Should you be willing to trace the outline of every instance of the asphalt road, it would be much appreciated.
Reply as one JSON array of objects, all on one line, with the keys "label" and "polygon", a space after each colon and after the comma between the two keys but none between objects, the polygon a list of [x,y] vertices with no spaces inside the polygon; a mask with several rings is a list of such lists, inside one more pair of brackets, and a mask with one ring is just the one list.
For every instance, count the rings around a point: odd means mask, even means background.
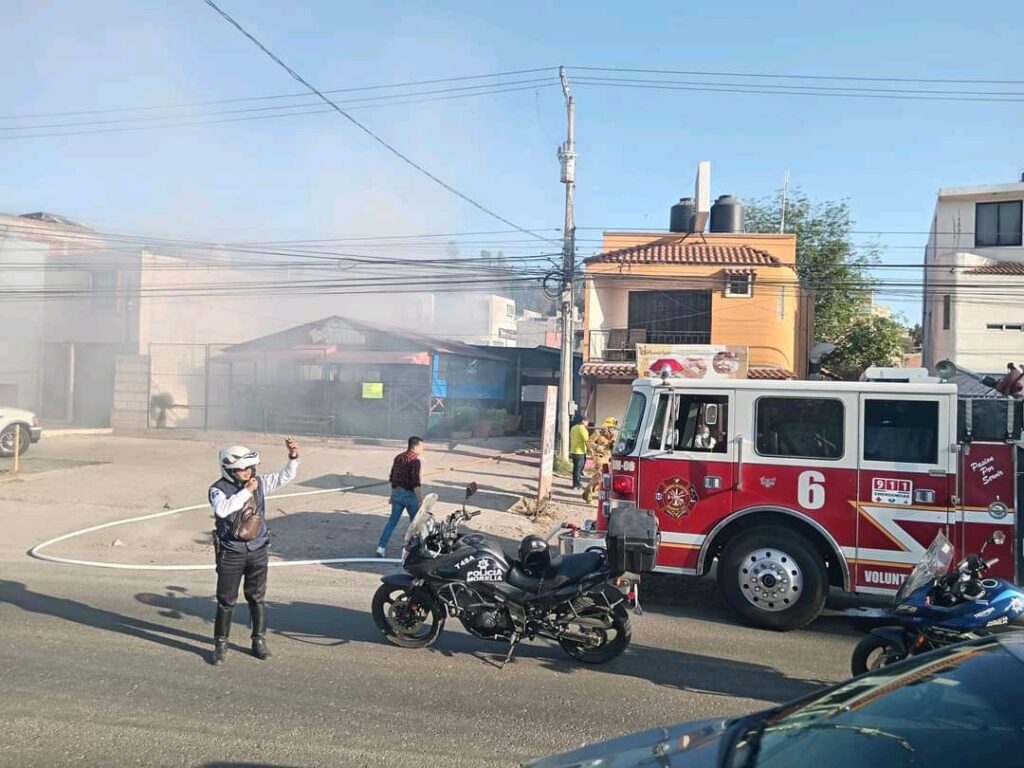
[{"label": "asphalt road", "polygon": [[603,668],[580,668],[547,642],[522,646],[514,662],[503,670],[496,666],[505,648],[471,638],[459,629],[446,630],[433,650],[411,651],[388,646],[378,634],[366,610],[377,579],[372,574],[319,568],[310,573],[273,571],[270,610],[272,660],[261,663],[247,654],[246,609],[237,609],[232,654],[221,669],[208,666],[212,612],[209,578],[198,575],[79,573],[73,569],[28,564],[5,568],[0,584],[0,763],[13,766],[126,765],[424,766],[514,765],[520,759],[659,724],[750,710],[801,695],[844,674],[853,642],[837,619],[824,619],[809,630],[785,636],[737,627],[718,608],[713,588],[689,581],[690,594],[672,606],[653,604],[635,621],[633,644],[625,656]]},{"label": "asphalt road", "polygon": [[[208,666],[213,609],[212,574],[107,571],[41,563],[24,558],[23,540],[34,538],[22,530],[0,550],[0,765],[335,766],[454,766],[515,765],[519,760],[648,727],[708,716],[740,713],[797,697],[845,675],[855,638],[838,618],[823,618],[803,632],[781,635],[737,626],[709,582],[660,578],[634,626],[633,644],[623,657],[601,668],[577,666],[552,643],[523,644],[512,665],[498,669],[506,647],[479,641],[451,624],[432,650],[412,651],[391,647],[378,635],[367,610],[383,566],[362,568],[304,567],[272,570],[269,595],[272,660],[262,663],[248,655],[247,608],[236,609],[232,652],[223,668]],[[69,479],[40,477],[22,485],[0,485],[0,522],[33,510],[46,533],[75,527],[51,518],[42,499]],[[115,516],[126,512],[102,509],[80,517]]]}]

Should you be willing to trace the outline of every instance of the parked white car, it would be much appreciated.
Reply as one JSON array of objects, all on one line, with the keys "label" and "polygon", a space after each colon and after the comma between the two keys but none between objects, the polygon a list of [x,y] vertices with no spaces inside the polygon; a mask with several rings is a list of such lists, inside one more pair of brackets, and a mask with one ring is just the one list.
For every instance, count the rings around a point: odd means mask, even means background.
[{"label": "parked white car", "polygon": [[20,426],[20,453],[25,453],[31,444],[39,442],[42,432],[35,414],[26,410],[0,405],[0,457],[11,457],[15,453],[17,426]]}]

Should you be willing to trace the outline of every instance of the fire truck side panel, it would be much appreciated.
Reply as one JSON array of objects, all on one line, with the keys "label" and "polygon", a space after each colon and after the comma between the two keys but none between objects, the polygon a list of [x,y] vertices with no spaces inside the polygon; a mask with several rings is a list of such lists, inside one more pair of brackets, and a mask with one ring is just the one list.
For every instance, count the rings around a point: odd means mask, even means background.
[{"label": "fire truck side panel", "polygon": [[[858,399],[854,392],[801,391],[798,383],[789,389],[775,392],[748,390],[738,392],[738,418],[736,440],[740,448],[738,486],[733,498],[737,512],[754,509],[779,510],[798,520],[811,521],[815,529],[824,530],[830,547],[836,547],[844,582],[838,586],[848,587],[847,574],[852,575],[852,570],[845,560],[856,548],[856,511],[852,501],[857,497],[857,452]],[[799,421],[808,412],[831,414],[831,429]]]},{"label": "fire truck side panel", "polygon": [[960,456],[961,470],[961,504],[955,515],[957,522],[957,537],[954,541],[959,553],[978,552],[995,530],[1002,530],[1007,538],[1003,545],[989,544],[985,552],[985,559],[998,558],[999,562],[988,571],[989,575],[1011,580],[1015,579],[1015,557],[1017,535],[1015,499],[1016,473],[1015,460],[1016,448],[1012,444],[975,442],[963,445]]},{"label": "fire truck side panel", "polygon": [[[696,574],[701,551],[708,534],[720,520],[732,513],[736,463],[736,447],[729,438],[735,428],[735,391],[717,388],[714,392],[674,389],[656,394],[650,408],[654,416],[649,425],[641,448],[636,503],[642,508],[656,510],[662,537],[657,566],[658,570]],[[713,423],[707,424],[713,447],[697,448],[699,433],[707,418],[713,418]]]},{"label": "fire truck side panel", "polygon": [[920,395],[909,392],[879,395],[861,393],[859,427],[859,487],[856,499],[858,538],[856,551],[852,554],[855,591],[887,594],[897,589],[941,529],[955,535],[955,488],[956,400],[953,394]]}]

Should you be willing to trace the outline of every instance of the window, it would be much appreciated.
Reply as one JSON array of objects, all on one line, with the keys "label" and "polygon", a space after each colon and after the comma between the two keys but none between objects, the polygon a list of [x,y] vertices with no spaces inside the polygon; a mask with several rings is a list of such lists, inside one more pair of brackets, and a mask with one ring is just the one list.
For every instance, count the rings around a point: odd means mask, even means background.
[{"label": "window", "polygon": [[844,407],[842,401],[833,398],[761,397],[756,402],[756,451],[761,456],[834,460],[840,459],[844,454]]},{"label": "window", "polygon": [[639,392],[633,392],[626,413],[620,426],[618,440],[614,447],[614,455],[621,456],[630,454],[635,449],[647,402],[645,395]]},{"label": "window", "polygon": [[668,411],[668,407],[670,400],[670,396],[666,395],[658,398],[657,408],[656,410],[649,443],[649,448],[653,450],[661,450],[664,437],[665,422]]},{"label": "window", "polygon": [[943,296],[943,307],[942,314],[943,330],[949,330],[951,326],[951,296],[947,294]]},{"label": "window", "polygon": [[110,270],[90,272],[91,284],[91,302],[94,309],[115,309],[117,301],[117,272]]},{"label": "window", "polygon": [[628,298],[628,329],[645,330],[646,343],[667,344],[709,344],[712,329],[711,306],[711,291],[693,290],[669,290],[665,291],[630,291]]},{"label": "window", "polygon": [[515,318],[515,305],[511,303],[506,305],[506,316],[509,318]]},{"label": "window", "polygon": [[1022,226],[1022,201],[1008,201],[996,203],[979,203],[976,207],[976,232],[975,237],[976,245],[981,246],[991,245],[1000,246],[1021,246],[1024,226]]},{"label": "window", "polygon": [[748,274],[733,274],[727,276],[726,293],[726,297],[748,297],[752,296],[752,276]]},{"label": "window", "polygon": [[975,246],[1022,246],[1022,201],[1006,201],[1008,202],[976,203],[975,232]]},{"label": "window", "polygon": [[1001,324],[999,323],[990,323],[986,325],[986,330],[1003,330],[1020,332],[1024,328],[1024,324],[1018,323]]},{"label": "window", "polygon": [[939,404],[935,401],[916,400],[912,401],[865,399],[863,459],[867,461],[873,461],[933,465],[938,462],[938,434]]},{"label": "window", "polygon": [[662,397],[658,405],[649,448],[656,450],[671,450],[712,453],[726,453],[728,448],[728,396],[684,394]]}]

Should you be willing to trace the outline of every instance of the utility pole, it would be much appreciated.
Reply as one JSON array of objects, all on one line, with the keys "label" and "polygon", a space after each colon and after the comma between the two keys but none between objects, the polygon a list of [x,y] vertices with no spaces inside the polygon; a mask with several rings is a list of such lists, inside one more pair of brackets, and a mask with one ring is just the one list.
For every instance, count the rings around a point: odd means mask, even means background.
[{"label": "utility pole", "polygon": [[565,68],[560,66],[560,78],[567,111],[567,139],[558,152],[561,169],[561,180],[565,187],[565,215],[563,235],[563,268],[561,298],[561,354],[558,398],[557,443],[558,455],[567,461],[569,457],[569,410],[572,391],[574,351],[573,290],[575,247],[574,202],[575,175],[574,122],[574,99],[570,92]]},{"label": "utility pole", "polygon": [[780,233],[784,235],[787,200],[789,177],[789,172],[787,168],[784,174],[783,186],[781,196]]}]

